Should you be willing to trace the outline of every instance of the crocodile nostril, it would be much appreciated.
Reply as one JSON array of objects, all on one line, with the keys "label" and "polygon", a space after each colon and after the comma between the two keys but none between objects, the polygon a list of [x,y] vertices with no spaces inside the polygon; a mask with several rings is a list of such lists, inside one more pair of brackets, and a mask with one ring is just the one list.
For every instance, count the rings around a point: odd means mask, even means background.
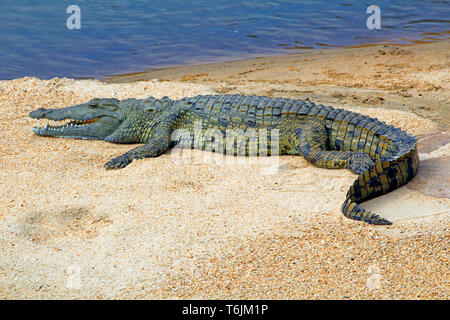
[{"label": "crocodile nostril", "polygon": [[36,119],[41,118],[45,115],[46,109],[44,108],[40,108],[38,109],[33,111],[29,113],[29,115],[31,118],[35,118]]}]

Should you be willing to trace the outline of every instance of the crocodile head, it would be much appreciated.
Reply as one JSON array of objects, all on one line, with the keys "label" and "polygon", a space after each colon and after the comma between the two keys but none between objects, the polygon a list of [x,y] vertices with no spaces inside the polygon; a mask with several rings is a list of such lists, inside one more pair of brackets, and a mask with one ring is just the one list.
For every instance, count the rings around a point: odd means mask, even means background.
[{"label": "crocodile head", "polygon": [[113,133],[121,124],[124,120],[125,116],[125,112],[121,109],[120,101],[116,99],[93,99],[87,103],[60,109],[48,109],[40,108],[30,113],[29,116],[35,119],[46,119],[58,122],[63,122],[59,125],[53,125],[47,124],[42,127],[34,127],[33,130],[37,135],[83,139],[93,139],[102,140]]}]

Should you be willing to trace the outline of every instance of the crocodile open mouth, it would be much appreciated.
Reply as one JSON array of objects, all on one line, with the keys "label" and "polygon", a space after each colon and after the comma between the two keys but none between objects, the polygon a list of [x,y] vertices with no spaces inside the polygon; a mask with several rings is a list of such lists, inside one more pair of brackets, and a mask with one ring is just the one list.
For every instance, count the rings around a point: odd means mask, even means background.
[{"label": "crocodile open mouth", "polygon": [[[58,121],[49,120],[45,125],[32,128],[36,133],[41,135],[48,134],[54,134],[59,133],[73,129],[77,129],[81,128],[86,127],[95,123],[100,119],[98,118],[94,118],[87,120],[77,120],[69,119]],[[58,124],[62,122],[64,124]]]}]

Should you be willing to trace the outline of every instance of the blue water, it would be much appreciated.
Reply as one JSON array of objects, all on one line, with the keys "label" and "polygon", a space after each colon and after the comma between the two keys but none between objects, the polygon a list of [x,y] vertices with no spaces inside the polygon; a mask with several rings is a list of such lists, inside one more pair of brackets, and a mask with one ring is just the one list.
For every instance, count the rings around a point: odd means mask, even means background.
[{"label": "blue water", "polygon": [[[26,76],[34,76],[42,78],[61,77],[102,77],[170,66],[225,61],[251,57],[300,52],[337,46],[362,45],[372,43],[410,43],[416,40],[431,41],[449,37],[450,1],[401,1],[389,0],[365,2],[348,0],[344,1],[312,0],[301,1],[287,0],[196,0],[147,0],[86,1],[64,0],[0,0],[0,79],[9,79]],[[370,30],[366,27],[367,5],[377,4],[381,9],[381,29]],[[69,30],[65,24],[69,14],[65,12],[69,5],[78,5],[81,10],[81,30]]]}]

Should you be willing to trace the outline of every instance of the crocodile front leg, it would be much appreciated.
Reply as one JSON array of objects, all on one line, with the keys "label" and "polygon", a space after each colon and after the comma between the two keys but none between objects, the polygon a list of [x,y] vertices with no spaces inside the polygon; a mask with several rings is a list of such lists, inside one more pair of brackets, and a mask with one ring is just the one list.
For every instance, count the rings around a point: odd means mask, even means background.
[{"label": "crocodile front leg", "polygon": [[149,124],[148,128],[144,128],[141,132],[141,140],[147,142],[145,145],[137,147],[116,158],[112,159],[104,164],[105,169],[118,169],[126,167],[134,159],[140,159],[150,157],[157,157],[170,148],[171,136],[173,129],[172,125],[176,118],[176,116],[172,116],[167,119]]},{"label": "crocodile front leg", "polygon": [[[106,169],[118,169],[126,167],[134,159],[140,159],[150,157],[157,157],[169,149],[171,142],[172,134],[174,130],[174,125],[183,113],[176,112],[166,115],[162,114],[160,117],[156,118],[145,126],[141,127],[138,134],[134,138],[146,143],[145,145],[137,147],[116,158],[110,160],[104,165]],[[132,133],[136,134],[137,130],[133,126],[125,126],[119,136],[128,136],[126,131],[131,127]],[[110,139],[115,140],[115,137]]]},{"label": "crocodile front leg", "polygon": [[125,153],[118,157],[114,158],[104,164],[105,169],[118,169],[126,167],[134,159],[140,159],[148,157],[156,157],[160,155],[166,151],[169,147],[170,143],[170,138],[167,134],[167,136],[163,136],[156,139],[152,139],[148,144],[141,146],[135,148]]},{"label": "crocodile front leg", "polygon": [[374,163],[368,155],[362,152],[327,150],[328,136],[324,125],[320,122],[307,122],[300,128],[294,129],[295,138],[300,154],[306,159],[318,167],[331,169],[344,168],[349,169],[356,174],[361,174],[374,166]]}]

